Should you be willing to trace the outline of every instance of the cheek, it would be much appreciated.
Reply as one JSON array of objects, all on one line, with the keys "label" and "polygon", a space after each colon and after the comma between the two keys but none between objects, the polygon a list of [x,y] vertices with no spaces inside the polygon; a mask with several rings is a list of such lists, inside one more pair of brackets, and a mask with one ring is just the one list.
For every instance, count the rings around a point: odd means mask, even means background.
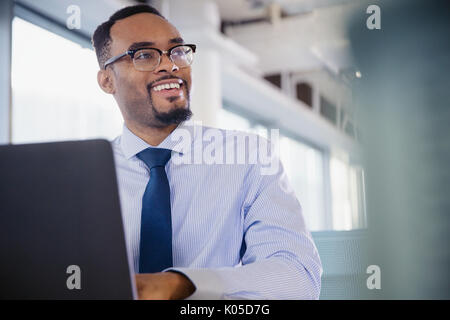
[{"label": "cheek", "polygon": [[119,69],[116,74],[116,88],[121,95],[125,97],[137,97],[147,95],[147,84],[144,73],[134,70],[134,67],[123,67]]},{"label": "cheek", "polygon": [[125,97],[134,98],[147,98],[148,94],[147,87],[147,83],[145,79],[141,76],[133,75],[128,76],[120,78],[117,84],[117,89],[120,94]]},{"label": "cheek", "polygon": [[180,75],[181,78],[187,81],[187,87],[190,92],[192,85],[192,71],[191,67],[188,68],[182,69],[181,68],[182,72]]},{"label": "cheek", "polygon": [[192,85],[192,81],[191,74],[190,72],[186,74],[187,75],[182,78],[185,79],[187,83],[187,88],[189,92],[190,92]]}]

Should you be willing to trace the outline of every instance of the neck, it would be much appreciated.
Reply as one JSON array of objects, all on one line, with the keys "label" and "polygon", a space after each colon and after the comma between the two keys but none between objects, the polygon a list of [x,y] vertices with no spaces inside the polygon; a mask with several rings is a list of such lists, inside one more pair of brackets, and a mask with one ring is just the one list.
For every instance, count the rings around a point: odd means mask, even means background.
[{"label": "neck", "polygon": [[169,125],[165,127],[160,128],[154,127],[144,126],[131,122],[125,122],[127,127],[130,131],[150,145],[153,146],[157,146],[168,136],[169,136],[172,131],[178,126],[177,124]]}]

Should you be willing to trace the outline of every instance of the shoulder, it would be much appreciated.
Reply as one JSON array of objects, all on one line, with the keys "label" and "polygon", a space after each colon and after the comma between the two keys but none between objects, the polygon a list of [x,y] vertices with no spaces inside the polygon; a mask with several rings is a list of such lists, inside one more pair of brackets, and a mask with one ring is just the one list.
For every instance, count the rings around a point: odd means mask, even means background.
[{"label": "shoulder", "polygon": [[122,157],[124,157],[123,151],[121,145],[121,135],[120,135],[115,138],[111,140],[110,141],[113,152],[115,158]]}]

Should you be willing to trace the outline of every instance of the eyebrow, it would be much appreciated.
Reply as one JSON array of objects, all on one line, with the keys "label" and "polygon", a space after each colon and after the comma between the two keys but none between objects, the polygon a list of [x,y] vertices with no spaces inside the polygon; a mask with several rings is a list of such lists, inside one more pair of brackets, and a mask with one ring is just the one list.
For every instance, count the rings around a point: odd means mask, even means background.
[{"label": "eyebrow", "polygon": [[[134,50],[139,48],[148,47],[154,46],[156,44],[153,42],[136,42],[132,44],[131,44],[128,50]],[[183,44],[184,42],[184,40],[180,37],[176,37],[178,38],[173,38],[168,41],[169,44]]]},{"label": "eyebrow", "polygon": [[174,44],[183,44],[184,42],[184,41],[181,37],[177,37],[177,38],[170,39],[169,42],[169,43]]}]

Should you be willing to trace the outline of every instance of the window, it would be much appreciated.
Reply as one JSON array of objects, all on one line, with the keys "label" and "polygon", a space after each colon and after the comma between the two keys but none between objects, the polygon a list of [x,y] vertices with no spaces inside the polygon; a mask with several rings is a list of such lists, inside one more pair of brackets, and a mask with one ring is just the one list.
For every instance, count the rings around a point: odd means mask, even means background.
[{"label": "window", "polygon": [[323,117],[335,124],[337,123],[337,109],[335,105],[333,104],[327,99],[322,96],[320,98],[320,112]]},{"label": "window", "polygon": [[274,74],[272,75],[268,75],[264,77],[265,79],[266,80],[274,85],[279,88],[281,88],[281,74]]},{"label": "window", "polygon": [[13,21],[12,50],[12,143],[21,143],[75,139],[100,138],[111,139],[120,134],[123,121],[119,110],[113,98],[101,90],[96,82],[98,67],[94,51],[84,48],[78,44],[39,27],[19,18],[15,17]]},{"label": "window", "polygon": [[358,229],[367,227],[364,205],[364,186],[363,171],[361,168],[349,165],[347,162],[335,157],[331,157],[330,162],[330,176],[332,199],[332,221],[334,230],[345,230]]},{"label": "window", "polygon": [[341,113],[341,123],[343,131],[349,136],[353,138],[356,136],[355,131],[356,130],[353,122],[353,118],[350,113],[349,113],[344,109],[346,108],[341,108],[340,115]]},{"label": "window", "polygon": [[264,139],[269,139],[272,137],[269,137],[269,131],[270,129],[268,127],[261,124],[254,124],[252,128],[252,132],[259,135],[260,136],[266,138]]},{"label": "window", "polygon": [[323,154],[318,150],[291,138],[284,136],[280,136],[280,158],[284,166],[287,175],[299,201],[302,207],[303,215],[310,230],[315,231],[326,229],[326,219],[324,185],[323,160]]},{"label": "window", "polygon": [[307,83],[297,83],[296,86],[296,95],[297,99],[305,103],[308,107],[312,108],[312,87]]},{"label": "window", "polygon": [[220,128],[222,128],[232,130],[237,130],[248,131],[251,127],[250,122],[245,118],[239,115],[224,108],[221,108],[218,117],[218,123]]},{"label": "window", "polygon": [[[280,159],[290,182],[302,207],[304,218],[310,231],[337,230],[347,230],[367,228],[365,212],[364,185],[363,172],[362,168],[348,164],[348,162],[334,156],[329,157],[321,150],[299,140],[281,133],[279,144]],[[219,127],[253,132],[269,139],[269,127],[254,119],[248,119],[228,109],[222,109],[219,115]]]}]

